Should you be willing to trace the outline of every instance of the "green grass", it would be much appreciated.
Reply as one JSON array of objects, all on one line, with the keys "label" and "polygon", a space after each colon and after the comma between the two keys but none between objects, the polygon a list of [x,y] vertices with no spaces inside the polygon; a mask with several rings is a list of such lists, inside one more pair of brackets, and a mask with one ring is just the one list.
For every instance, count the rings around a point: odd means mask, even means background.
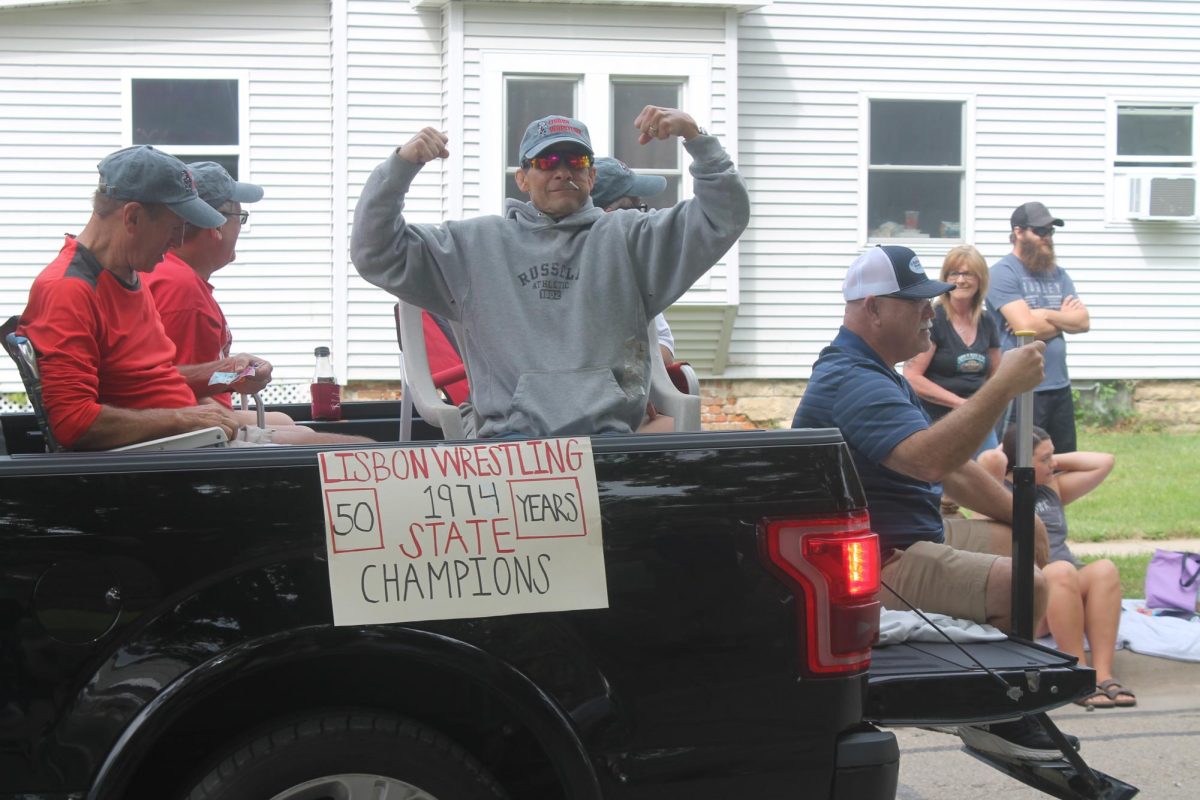
[{"label": "green grass", "polygon": [[1145,576],[1152,553],[1140,554],[1105,556],[1083,556],[1078,559],[1086,564],[1104,558],[1109,558],[1115,564],[1119,571],[1123,598],[1145,598]]},{"label": "green grass", "polygon": [[1079,449],[1110,452],[1117,456],[1114,471],[1100,487],[1067,507],[1070,539],[1076,541],[1102,541],[1120,539],[1200,538],[1200,494],[1196,476],[1200,474],[1200,434],[1079,429]]}]

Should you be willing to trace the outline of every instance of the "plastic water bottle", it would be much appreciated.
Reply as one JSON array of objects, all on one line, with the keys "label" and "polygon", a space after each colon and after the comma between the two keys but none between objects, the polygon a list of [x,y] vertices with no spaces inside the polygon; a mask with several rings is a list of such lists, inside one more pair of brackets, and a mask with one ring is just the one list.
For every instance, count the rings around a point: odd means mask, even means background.
[{"label": "plastic water bottle", "polygon": [[334,421],[341,419],[341,388],[337,383],[328,347],[321,346],[314,350],[316,361],[313,381],[310,388],[312,401],[311,411],[313,420]]}]

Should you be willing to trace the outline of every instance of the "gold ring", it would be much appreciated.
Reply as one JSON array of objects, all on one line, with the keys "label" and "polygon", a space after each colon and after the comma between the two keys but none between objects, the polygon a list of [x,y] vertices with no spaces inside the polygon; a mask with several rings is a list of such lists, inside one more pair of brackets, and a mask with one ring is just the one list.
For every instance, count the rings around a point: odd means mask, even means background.
[{"label": "gold ring", "polygon": [[650,127],[648,132],[652,136],[657,136],[658,132],[658,128],[656,127]]}]

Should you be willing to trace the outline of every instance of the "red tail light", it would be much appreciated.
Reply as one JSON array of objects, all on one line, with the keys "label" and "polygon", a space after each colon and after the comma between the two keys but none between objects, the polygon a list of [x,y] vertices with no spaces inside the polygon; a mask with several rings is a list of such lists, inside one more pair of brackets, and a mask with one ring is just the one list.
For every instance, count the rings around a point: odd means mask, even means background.
[{"label": "red tail light", "polygon": [[872,645],[878,636],[879,606],[880,555],[877,536],[869,530],[869,518],[866,510],[837,515],[766,521],[761,534],[768,566],[793,590],[804,645],[803,661],[813,675],[842,674],[864,670],[869,666]]}]

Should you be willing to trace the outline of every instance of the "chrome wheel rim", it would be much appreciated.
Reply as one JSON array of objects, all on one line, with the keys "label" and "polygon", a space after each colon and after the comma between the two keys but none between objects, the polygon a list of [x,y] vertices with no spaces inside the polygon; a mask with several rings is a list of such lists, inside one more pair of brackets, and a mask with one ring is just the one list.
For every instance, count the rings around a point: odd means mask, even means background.
[{"label": "chrome wheel rim", "polygon": [[271,800],[438,800],[435,796],[404,781],[379,775],[354,773],[325,776],[304,782],[275,795]]}]

